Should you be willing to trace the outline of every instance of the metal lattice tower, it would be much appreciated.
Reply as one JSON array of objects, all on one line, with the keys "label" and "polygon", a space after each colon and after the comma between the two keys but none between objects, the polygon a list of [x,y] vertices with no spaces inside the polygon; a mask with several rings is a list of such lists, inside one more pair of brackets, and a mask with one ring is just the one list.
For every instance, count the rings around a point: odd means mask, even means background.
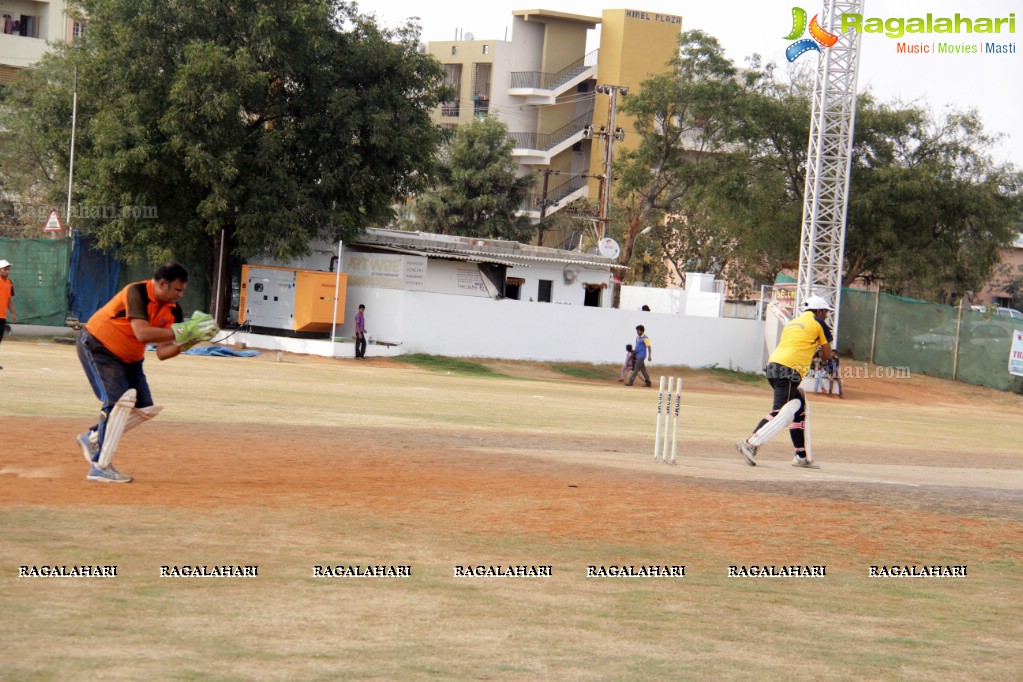
[{"label": "metal lattice tower", "polygon": [[842,279],[845,234],[855,111],[860,33],[853,31],[840,35],[841,16],[846,13],[862,13],[863,0],[825,0],[818,22],[826,31],[839,36],[837,43],[821,51],[818,61],[812,106],[803,211],[797,297],[796,304],[810,295],[822,296],[834,306],[833,331],[837,340],[839,320],[838,308]]}]

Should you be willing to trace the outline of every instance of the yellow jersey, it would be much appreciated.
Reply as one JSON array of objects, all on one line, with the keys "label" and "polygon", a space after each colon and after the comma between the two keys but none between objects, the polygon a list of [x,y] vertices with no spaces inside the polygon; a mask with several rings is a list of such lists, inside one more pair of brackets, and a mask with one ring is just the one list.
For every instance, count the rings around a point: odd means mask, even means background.
[{"label": "yellow jersey", "polygon": [[797,370],[802,378],[806,376],[818,347],[831,343],[832,337],[830,329],[825,321],[815,317],[813,311],[806,311],[793,319],[783,329],[778,345],[769,358],[769,362],[776,363]]}]

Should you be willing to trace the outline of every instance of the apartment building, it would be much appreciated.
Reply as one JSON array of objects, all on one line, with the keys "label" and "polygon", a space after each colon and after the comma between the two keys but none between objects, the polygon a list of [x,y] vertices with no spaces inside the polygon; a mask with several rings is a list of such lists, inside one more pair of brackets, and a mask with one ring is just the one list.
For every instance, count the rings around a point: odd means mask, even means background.
[{"label": "apartment building", "polygon": [[[470,34],[461,35],[459,40],[430,42],[426,50],[445,66],[448,84],[456,91],[453,99],[437,108],[433,119],[440,124],[454,126],[470,122],[474,116],[496,116],[506,123],[516,144],[514,152],[522,174],[537,170],[540,179],[522,211],[536,222],[583,197],[599,202],[607,156],[636,144],[630,120],[611,106],[612,93],[620,100],[629,91],[636,92],[643,80],[666,70],[668,62],[677,52],[683,17],[644,11],[617,9],[603,11],[600,17],[571,14],[548,10],[521,10],[513,12],[511,40],[481,40]],[[544,245],[559,246],[564,235],[553,234]],[[600,30],[598,49],[588,49],[598,25]]]},{"label": "apartment building", "polygon": [[18,77],[18,72],[29,67],[41,58],[51,45],[61,42],[67,42],[84,31],[84,24],[66,15],[67,0],[0,0],[0,87],[9,84]]}]

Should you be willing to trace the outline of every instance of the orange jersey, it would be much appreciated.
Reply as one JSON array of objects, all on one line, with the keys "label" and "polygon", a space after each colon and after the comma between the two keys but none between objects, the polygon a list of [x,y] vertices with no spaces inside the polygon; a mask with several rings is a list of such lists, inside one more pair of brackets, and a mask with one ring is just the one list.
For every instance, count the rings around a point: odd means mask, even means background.
[{"label": "orange jersey", "polygon": [[117,294],[105,305],[92,315],[86,325],[86,329],[109,350],[125,362],[137,362],[143,359],[146,345],[137,339],[131,326],[130,319],[146,319],[152,327],[169,328],[173,323],[183,321],[181,308],[175,303],[161,303],[156,300],[153,280],[129,284]]},{"label": "orange jersey", "polygon": [[6,319],[7,314],[10,301],[14,294],[13,283],[9,278],[5,280],[0,280],[0,319]]}]

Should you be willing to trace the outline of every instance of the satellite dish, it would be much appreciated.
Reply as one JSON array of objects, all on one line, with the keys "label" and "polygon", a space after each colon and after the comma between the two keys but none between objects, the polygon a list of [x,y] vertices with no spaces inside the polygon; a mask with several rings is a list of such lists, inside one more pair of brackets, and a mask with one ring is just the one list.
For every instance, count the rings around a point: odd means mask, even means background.
[{"label": "satellite dish", "polygon": [[464,39],[470,41],[474,40],[475,38],[474,34],[470,32],[468,32],[464,34]]},{"label": "satellite dish", "polygon": [[605,257],[614,259],[618,257],[621,252],[620,247],[614,239],[610,238],[603,238],[598,244],[598,253]]}]

